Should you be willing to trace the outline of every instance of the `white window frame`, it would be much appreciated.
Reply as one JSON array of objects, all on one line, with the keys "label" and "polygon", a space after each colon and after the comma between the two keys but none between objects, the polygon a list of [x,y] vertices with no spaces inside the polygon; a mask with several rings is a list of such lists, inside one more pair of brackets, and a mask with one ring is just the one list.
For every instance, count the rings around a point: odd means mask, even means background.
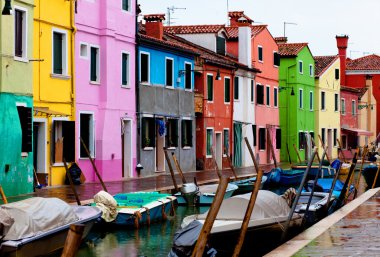
[{"label": "white window frame", "polygon": [[298,62],[298,72],[301,74],[303,74],[303,62],[304,61],[300,60]]},{"label": "white window frame", "polygon": [[[144,85],[148,84],[149,86],[150,82],[150,78],[151,80],[150,75],[151,75],[150,72],[150,53],[145,51],[140,51],[139,54],[139,80],[140,84],[146,84]],[[144,82],[141,81],[141,57],[143,54],[148,56],[148,65],[147,69],[148,75],[148,81]]]},{"label": "white window frame", "polygon": [[212,131],[212,138],[211,142],[212,140],[211,148],[213,148],[214,140],[214,127],[206,127],[206,133],[205,137],[206,136],[205,140],[206,144],[205,143],[206,148],[205,150],[206,158],[212,158],[212,155],[207,155],[207,131],[210,130]]},{"label": "white window frame", "polygon": [[[263,46],[262,45],[258,45],[257,49],[258,51],[258,56],[257,57],[259,62],[262,63],[265,61],[263,60],[264,58]],[[262,59],[260,61],[259,56],[259,48],[261,48],[262,55]]]},{"label": "white window frame", "polygon": [[[265,90],[266,91],[265,94],[266,95],[265,100],[265,105],[268,107],[270,107],[270,99],[271,89],[270,91],[271,87],[268,85],[266,85]],[[269,99],[269,103],[268,105],[268,101]],[[269,88],[269,93],[268,91]]]},{"label": "white window frame", "polygon": [[[242,77],[238,76],[235,76],[234,79],[232,87],[233,85],[233,97],[232,95],[234,102],[239,102],[240,100],[241,89],[240,86],[241,83],[240,78]],[[238,97],[239,98],[235,99],[235,81],[236,77],[238,81]]]},{"label": "white window frame", "polygon": [[[334,96],[334,112],[339,112],[339,104],[340,106],[339,98],[339,94],[337,93],[335,93]],[[337,100],[337,106],[336,106],[335,105],[335,96]],[[336,110],[335,107],[336,107],[337,107]]]},{"label": "white window frame", "polygon": [[[321,111],[326,111],[326,92],[325,91],[321,91],[320,95],[321,103],[320,101],[321,107]],[[322,101],[323,97],[322,96],[324,93],[324,106],[323,108]]]},{"label": "white window frame", "polygon": [[313,77],[314,75],[314,69],[312,64],[309,64],[309,73],[310,77]]},{"label": "white window frame", "polygon": [[[277,86],[275,87],[273,87],[273,106],[276,108],[278,108],[279,102],[278,103],[279,97],[278,99],[279,93],[279,91]],[[277,93],[276,97],[275,96],[275,90]],[[275,102],[275,97],[276,99],[276,100]]]},{"label": "white window frame", "polygon": [[[62,128],[61,126],[61,131],[60,135],[57,134],[59,134],[57,130],[58,130],[58,127],[56,125],[54,128],[55,129],[54,134],[55,137],[53,139],[53,136],[51,141],[50,139],[52,145],[55,146],[56,142],[56,140],[60,137],[58,136],[62,136]],[[70,121],[68,117],[53,117],[52,120],[52,124],[54,124],[54,122],[61,121]],[[53,162],[52,166],[56,167],[57,166],[64,166],[63,162]],[[50,154],[50,158],[51,160],[55,159],[55,157]],[[53,129],[53,127],[51,128]]]},{"label": "white window frame", "polygon": [[[190,80],[190,84],[191,88],[190,89],[186,88],[186,75],[185,73],[184,80],[184,87],[185,91],[187,91],[192,92],[193,90],[193,76],[191,73]],[[193,64],[190,62],[185,61],[184,64],[184,69],[186,73],[186,65],[189,64],[191,68],[192,71],[193,67]],[[173,71],[173,75],[174,77],[174,73]],[[174,65],[173,66],[174,68]]]},{"label": "white window frame", "polygon": [[[208,103],[213,103],[214,101],[214,93],[215,89],[214,85],[215,87],[214,82],[214,74],[210,73],[207,73],[206,76],[206,82],[207,94],[207,98],[206,98]],[[208,98],[208,92],[209,94],[208,89],[208,77],[211,76],[213,81],[212,99],[211,102]]]},{"label": "white window frame", "polygon": [[95,116],[94,112],[90,111],[79,111],[79,115],[78,124],[79,129],[78,134],[79,134],[78,147],[79,159],[85,160],[90,158],[86,157],[82,157],[80,154],[80,150],[81,142],[80,138],[81,124],[80,120],[81,114],[93,115],[92,116],[92,134],[90,131],[89,133],[92,138],[92,144],[94,145],[89,144],[87,147],[91,154],[92,159],[93,158],[96,158],[96,135],[95,137],[96,131],[96,123]]},{"label": "white window frame", "polygon": [[[130,62],[131,64],[130,57],[130,52],[123,50],[121,52],[121,73],[120,71],[121,78],[120,76],[121,82],[121,87],[124,88],[131,88],[130,79]],[[127,69],[127,84],[125,85],[123,85],[123,73],[122,69],[123,65],[123,54],[126,54],[128,56]]]},{"label": "white window frame", "polygon": [[[27,103],[25,102],[16,102],[15,104],[17,109],[17,107],[27,107]],[[28,157],[28,154],[30,153],[26,152],[21,152],[21,157]]]},{"label": "white window frame", "polygon": [[[100,76],[100,65],[101,67],[100,60],[100,46],[98,45],[90,44],[89,47],[90,56],[89,57],[90,62],[89,63],[89,78],[90,84],[100,84],[101,79]],[[97,61],[96,59],[98,65],[97,66],[97,71],[96,69],[97,75],[97,79],[96,81],[92,81],[91,78],[91,48],[96,48],[98,50],[97,59]]]},{"label": "white window frame", "polygon": [[303,89],[301,88],[299,88],[299,94],[298,98],[299,102],[299,106],[298,104],[299,109],[304,109]]},{"label": "white window frame", "polygon": [[309,109],[310,111],[314,111],[314,93],[313,91],[309,91]]},{"label": "white window frame", "polygon": [[[14,60],[24,62],[29,62],[28,57],[28,11],[27,9],[20,6],[14,5],[14,9],[23,12],[23,22],[22,26],[23,30],[22,41],[23,39],[22,46],[22,57],[19,57],[15,55],[15,48],[14,51]],[[14,33],[14,40],[16,39],[16,33]],[[15,15],[13,21],[15,25]],[[15,26],[14,28],[14,32],[15,32]]]},{"label": "white window frame", "polygon": [[[250,99],[250,103],[252,103],[252,105],[255,101],[256,92],[255,91],[255,83],[254,79],[251,79],[250,82],[250,93],[249,97]],[[251,95],[252,96],[253,93],[253,99],[252,99]]]},{"label": "white window frame", "polygon": [[121,5],[121,9],[123,13],[132,13],[132,2],[133,1],[129,0],[128,1],[129,10],[124,10],[123,7],[123,0],[120,1]]},{"label": "white window frame", "polygon": [[[51,74],[55,77],[69,76],[68,75],[68,35],[67,37],[68,32],[65,30],[60,29],[53,27],[52,30],[51,38],[52,40],[52,48],[51,57],[52,55],[51,61],[52,59]],[[54,40],[54,33],[58,33],[62,34],[64,38],[63,42],[64,44],[62,48],[63,48],[62,58],[63,58],[62,62],[62,67],[63,71],[62,74],[55,74],[54,71]]]},{"label": "white window frame", "polygon": [[[89,44],[85,42],[80,42],[79,47],[79,56],[81,59],[85,59],[88,60],[89,58],[89,53],[88,55],[89,49]],[[82,46],[85,46],[86,48],[86,54],[84,57],[82,54]]]},{"label": "white window frame", "polygon": [[[356,112],[357,107],[356,104],[356,100],[352,100],[351,103],[351,112],[352,116],[356,116],[357,114],[357,110]],[[354,105],[355,108],[353,108]]]},{"label": "white window frame", "polygon": [[[194,145],[192,141],[192,146],[182,146],[182,136],[183,138],[182,129],[182,125],[183,125],[182,121],[191,121],[193,125],[192,124],[192,128],[194,124],[194,120],[190,117],[182,117],[181,121],[180,119],[181,129],[181,138],[180,136],[181,142],[178,142],[178,147],[180,147],[185,150],[188,150],[194,147]],[[193,135],[193,132],[192,133]]]},{"label": "white window frame", "polygon": [[[174,76],[174,58],[169,57],[165,57],[165,87],[168,88],[174,89],[174,83],[175,85]],[[172,85],[167,85],[167,60],[171,60],[172,62]]]},{"label": "white window frame", "polygon": [[[224,79],[224,93],[223,98],[224,104],[229,105],[230,105],[231,101],[231,77],[229,76],[225,76]],[[229,94],[230,92],[230,97],[229,102],[225,102],[226,91],[225,90],[226,80],[227,78],[230,82],[230,90]]]}]

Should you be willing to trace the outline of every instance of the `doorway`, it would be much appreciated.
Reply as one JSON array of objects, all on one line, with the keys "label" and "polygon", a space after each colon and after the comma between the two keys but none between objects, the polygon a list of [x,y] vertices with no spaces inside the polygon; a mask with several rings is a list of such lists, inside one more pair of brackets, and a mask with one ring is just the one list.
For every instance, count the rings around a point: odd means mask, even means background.
[{"label": "doorway", "polygon": [[215,133],[216,137],[216,147],[215,156],[216,162],[218,166],[218,169],[223,169],[222,164],[222,152],[223,154],[222,147],[222,134],[221,132],[217,132]]},{"label": "doorway", "polygon": [[123,160],[123,168],[122,177],[124,178],[128,178],[133,177],[132,170],[132,121],[130,120],[123,120],[123,126],[122,130],[123,134],[123,156],[122,154]]},{"label": "doorway", "polygon": [[160,126],[165,126],[165,122],[164,119],[157,119],[155,120],[159,122],[156,122],[156,172],[165,172],[165,157],[163,148],[165,147],[165,133],[164,135],[160,135]]},{"label": "doorway", "polygon": [[45,119],[41,119],[35,118],[33,124],[33,129],[34,151],[34,156],[33,160],[34,168],[37,173],[47,173],[46,162],[46,136],[47,130],[46,121]]}]

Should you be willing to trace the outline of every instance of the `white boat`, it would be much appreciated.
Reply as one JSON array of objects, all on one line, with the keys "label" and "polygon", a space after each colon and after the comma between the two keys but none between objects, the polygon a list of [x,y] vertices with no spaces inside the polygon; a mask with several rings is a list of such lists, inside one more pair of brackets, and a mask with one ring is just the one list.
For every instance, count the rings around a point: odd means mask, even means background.
[{"label": "white boat", "polygon": [[45,198],[35,197],[13,203],[7,204],[0,206],[0,256],[34,257],[49,254],[63,248],[69,228],[71,224],[85,224],[85,229],[82,238],[86,237],[95,221],[102,215],[101,211],[97,207],[83,206],[72,206],[57,198]]}]

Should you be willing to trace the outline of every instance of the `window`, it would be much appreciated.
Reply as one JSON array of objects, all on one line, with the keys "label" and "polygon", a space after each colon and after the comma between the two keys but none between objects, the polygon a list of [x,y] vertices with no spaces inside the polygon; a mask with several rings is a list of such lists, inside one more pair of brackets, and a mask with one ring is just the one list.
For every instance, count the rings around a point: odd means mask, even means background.
[{"label": "window", "polygon": [[338,80],[339,80],[340,76],[340,70],[339,69],[335,69],[335,79]]},{"label": "window", "polygon": [[299,61],[299,73],[303,74],[303,62],[301,61]]},{"label": "window", "polygon": [[224,129],[223,132],[223,138],[224,142],[223,147],[223,153],[224,155],[228,155],[229,153],[229,131],[228,129]]},{"label": "window", "polygon": [[256,85],[256,89],[257,93],[256,92],[257,101],[256,99],[257,104],[264,104],[264,86],[259,84]]},{"label": "window", "polygon": [[352,115],[355,116],[356,114],[356,101],[354,100],[352,100],[352,107],[351,105],[352,109]]},{"label": "window", "polygon": [[182,120],[182,147],[192,147],[193,145],[193,131],[192,127],[193,125],[193,121],[191,120]]},{"label": "window", "polygon": [[342,149],[347,149],[347,136],[346,135],[342,135]]},{"label": "window", "polygon": [[344,115],[345,115],[346,109],[345,103],[345,99],[343,97],[341,100],[341,114]]},{"label": "window", "polygon": [[[89,151],[92,158],[96,157],[95,156],[95,135],[94,118],[93,114],[81,113],[80,114],[80,137],[84,142]],[[86,152],[84,147],[83,144],[80,144],[80,158],[88,158],[87,152]]]},{"label": "window", "polygon": [[302,109],[303,109],[303,89],[299,89],[299,108]]},{"label": "window", "polygon": [[301,150],[305,149],[306,144],[306,140],[305,133],[303,132],[299,132],[299,149]]},{"label": "window", "polygon": [[312,139],[315,139],[314,134],[314,132],[310,131],[309,133]]},{"label": "window", "polygon": [[276,130],[276,149],[281,149],[281,130],[282,129],[278,128]]},{"label": "window", "polygon": [[167,121],[166,140],[166,145],[168,148],[173,147],[178,147],[178,120],[176,119],[168,119]]},{"label": "window", "polygon": [[130,0],[122,0],[122,10],[127,11],[131,11],[131,5]]},{"label": "window", "polygon": [[337,134],[338,132],[336,128],[333,130],[333,144],[335,148],[337,145]]},{"label": "window", "polygon": [[278,66],[276,67],[280,66],[280,55],[276,52],[274,52],[273,55],[274,62],[274,66]]},{"label": "window", "polygon": [[53,31],[53,74],[64,75],[66,75],[67,71],[67,70],[66,63],[67,65],[66,56],[67,50],[66,37],[66,33],[65,33],[58,31]]},{"label": "window", "polygon": [[174,73],[173,71],[174,67],[173,63],[173,59],[169,58],[166,58],[165,61],[165,71],[166,69],[165,75],[166,73],[165,80],[165,85],[169,87],[173,87],[173,77]]},{"label": "window", "polygon": [[145,53],[141,52],[140,55],[140,81],[143,83],[149,83],[150,81],[150,57],[149,53]]},{"label": "window", "polygon": [[314,92],[310,91],[309,96],[309,110],[312,111],[313,111],[313,93]]},{"label": "window", "polygon": [[324,108],[326,107],[325,104],[325,92],[321,92],[321,110],[323,111],[327,110]]},{"label": "window", "polygon": [[53,163],[62,163],[64,158],[66,162],[75,162],[75,155],[73,149],[75,149],[75,122],[71,121],[53,120],[53,137],[54,141],[53,146],[53,154],[51,155]]},{"label": "window", "polygon": [[265,150],[266,148],[266,137],[265,132],[266,134],[266,129],[264,128],[259,128],[259,150]]},{"label": "window", "polygon": [[14,55],[17,57],[23,58],[27,58],[27,14],[25,9],[22,9],[18,7],[15,7],[14,19],[15,23],[14,25],[15,31],[14,49],[15,49]]},{"label": "window", "polygon": [[256,125],[252,125],[253,139],[253,146],[257,146],[257,127]]},{"label": "window", "polygon": [[142,148],[154,147],[155,145],[155,119],[150,117],[143,117],[142,120],[141,132]]},{"label": "window", "polygon": [[192,89],[192,64],[190,63],[185,63],[185,89],[190,90]]},{"label": "window", "polygon": [[100,81],[99,76],[100,71],[99,67],[100,61],[99,48],[97,47],[91,46],[90,49],[90,81],[94,82],[98,82]]},{"label": "window", "polygon": [[339,111],[338,102],[339,96],[336,92],[334,95],[334,111],[337,112]]},{"label": "window", "polygon": [[251,93],[250,96],[250,100],[252,104],[254,101],[254,80],[251,80],[250,93]]},{"label": "window", "polygon": [[127,87],[129,86],[129,54],[127,53],[122,53],[122,86]]},{"label": "window", "polygon": [[312,77],[314,74],[313,70],[313,66],[311,63],[309,66],[309,75]]},{"label": "window", "polygon": [[230,103],[230,78],[226,77],[225,76],[224,83],[224,102],[226,103]]},{"label": "window", "polygon": [[323,144],[326,144],[325,137],[325,128],[322,128],[321,131],[321,136]]},{"label": "window", "polygon": [[270,106],[270,88],[268,85],[266,88],[266,105],[269,106]]},{"label": "window", "polygon": [[87,59],[88,55],[88,45],[85,43],[81,43],[80,46],[80,57]]},{"label": "window", "polygon": [[213,101],[213,75],[208,74],[207,77],[207,100],[209,101]]},{"label": "window", "polygon": [[262,46],[258,46],[258,60],[261,62],[263,62],[263,50]]},{"label": "window", "polygon": [[274,88],[274,107],[278,107],[278,88]]},{"label": "window", "polygon": [[17,106],[17,109],[22,132],[21,151],[26,153],[28,152],[32,152],[32,139],[33,135],[32,126],[33,122],[32,121],[32,108],[21,106]]},{"label": "window", "polygon": [[226,53],[225,48],[226,50],[226,39],[222,37],[218,36],[216,38],[216,53],[221,55],[225,55]]},{"label": "window", "polygon": [[239,100],[239,77],[235,77],[234,80],[234,100]]},{"label": "window", "polygon": [[206,136],[207,137],[206,140],[206,155],[210,157],[212,156],[213,137],[213,129],[207,129],[206,132],[207,133]]}]

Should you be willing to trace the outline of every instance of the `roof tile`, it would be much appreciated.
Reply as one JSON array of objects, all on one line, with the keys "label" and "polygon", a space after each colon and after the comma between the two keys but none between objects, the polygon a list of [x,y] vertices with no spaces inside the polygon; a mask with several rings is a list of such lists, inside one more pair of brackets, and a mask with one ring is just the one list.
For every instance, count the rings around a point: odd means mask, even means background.
[{"label": "roof tile", "polygon": [[280,56],[289,56],[287,57],[293,56],[297,56],[300,51],[306,46],[308,46],[308,43],[280,43],[282,44],[278,44],[279,48],[279,52]]},{"label": "roof tile", "polygon": [[164,27],[164,31],[173,34],[189,34],[208,33],[216,33],[220,31],[220,30],[224,28],[224,25],[184,25],[180,26],[168,26]]},{"label": "roof tile", "polygon": [[338,54],[334,56],[314,56],[315,64],[315,77],[319,77],[333,64],[335,60],[339,58]]},{"label": "roof tile", "polygon": [[347,59],[347,60],[346,70],[380,70],[380,56],[373,54],[371,55],[365,56],[360,58],[351,60],[352,59]]}]

